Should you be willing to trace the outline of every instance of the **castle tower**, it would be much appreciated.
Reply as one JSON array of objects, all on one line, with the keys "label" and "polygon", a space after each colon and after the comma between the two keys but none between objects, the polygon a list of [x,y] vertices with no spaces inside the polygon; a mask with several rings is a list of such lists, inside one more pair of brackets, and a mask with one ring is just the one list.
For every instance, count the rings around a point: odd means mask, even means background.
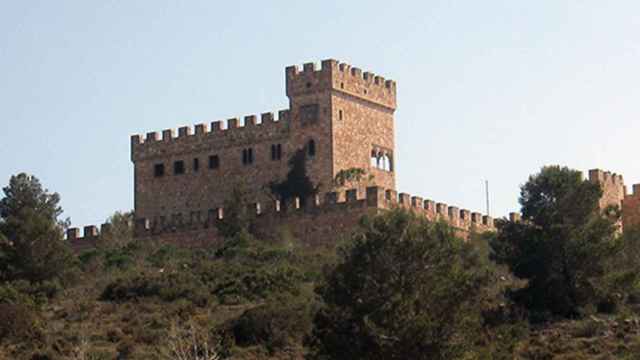
[{"label": "castle tower", "polygon": [[288,159],[300,148],[307,153],[307,170],[313,182],[320,185],[320,195],[333,190],[333,179],[341,169],[362,168],[371,179],[356,185],[362,196],[367,186],[376,185],[395,190],[394,161],[394,132],[393,115],[396,105],[396,87],[394,82],[333,60],[325,60],[318,70],[314,64],[305,64],[300,71],[296,66],[286,67],[286,93],[289,98],[291,108],[279,111],[277,117],[272,113],[245,116],[243,122],[236,118],[197,125],[180,127],[177,133],[170,129],[131,137],[131,158],[134,165],[134,206],[136,218],[147,219],[153,228],[164,231],[172,229],[198,226],[220,216],[220,209],[235,187],[242,184],[251,202],[264,204],[267,210],[274,201],[268,191],[270,183],[284,179],[288,170]]},{"label": "castle tower", "polygon": [[308,164],[313,180],[323,185],[323,190],[327,191],[335,176],[342,170],[357,168],[364,169],[368,180],[356,185],[362,193],[367,185],[376,185],[395,190],[394,159],[394,113],[396,106],[396,83],[373,74],[334,60],[323,60],[319,69],[312,63],[305,63],[301,71],[297,66],[286,67],[286,93],[289,98],[292,118],[298,120],[292,123],[292,142],[294,146],[307,149],[311,146],[317,160],[310,160]]}]

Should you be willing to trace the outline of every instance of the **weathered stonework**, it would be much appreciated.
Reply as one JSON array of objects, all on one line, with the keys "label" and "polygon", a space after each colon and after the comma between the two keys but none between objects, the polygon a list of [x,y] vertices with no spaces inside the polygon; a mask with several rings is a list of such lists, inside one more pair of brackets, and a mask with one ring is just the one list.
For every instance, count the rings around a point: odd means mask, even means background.
[{"label": "weathered stonework", "polygon": [[[243,184],[254,204],[257,217],[255,230],[266,235],[277,227],[286,225],[292,233],[308,244],[320,244],[353,230],[362,216],[394,207],[407,208],[432,220],[442,219],[452,224],[463,237],[473,230],[493,230],[493,218],[403,193],[398,195],[395,188],[394,127],[394,112],[396,108],[396,82],[334,60],[324,60],[319,68],[314,63],[306,63],[300,70],[296,65],[285,69],[286,93],[289,99],[289,108],[278,112],[278,117],[271,113],[243,117],[243,123],[238,118],[179,128],[177,134],[172,130],[131,136],[131,159],[134,164],[134,208],[136,220],[136,236],[187,245],[198,245],[221,241],[214,226],[224,215],[223,203],[238,184]],[[308,153],[307,170],[312,181],[320,186],[318,197],[303,203],[298,199],[286,207],[274,200],[268,189],[269,183],[284,179],[288,170],[288,160],[299,148]],[[367,180],[347,184],[341,188],[333,185],[334,178],[340,171],[353,168],[364,169]],[[98,230],[85,229],[85,236],[81,238],[78,229],[72,228],[66,235],[76,249],[94,246]]]}]

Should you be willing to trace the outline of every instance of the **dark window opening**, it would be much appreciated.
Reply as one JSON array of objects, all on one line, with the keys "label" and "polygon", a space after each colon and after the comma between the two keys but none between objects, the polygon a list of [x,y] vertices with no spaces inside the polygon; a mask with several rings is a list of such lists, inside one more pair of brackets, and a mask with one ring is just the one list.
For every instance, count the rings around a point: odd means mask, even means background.
[{"label": "dark window opening", "polygon": [[308,141],[307,148],[307,152],[309,156],[310,157],[314,157],[316,154],[316,150],[315,141],[312,139]]},{"label": "dark window opening", "polygon": [[364,92],[365,96],[367,94],[367,90],[365,88]]},{"label": "dark window opening", "polygon": [[253,150],[252,148],[246,148],[248,149],[243,149],[242,154],[242,162],[244,165],[248,165],[253,163],[254,159]]},{"label": "dark window opening", "polygon": [[306,85],[307,88],[311,88],[312,85],[311,82],[307,82]]},{"label": "dark window opening", "polygon": [[213,155],[209,156],[209,168],[212,169],[217,169],[219,166],[219,159],[218,155]]},{"label": "dark window opening", "polygon": [[198,158],[194,158],[193,161],[193,168],[194,172],[200,171],[199,170],[199,160]]},{"label": "dark window opening", "polygon": [[282,149],[281,144],[273,144],[271,147],[271,159],[274,160],[280,160],[282,155]]},{"label": "dark window opening", "polygon": [[344,89],[344,84],[342,81],[340,84],[340,88],[343,89]]},{"label": "dark window opening", "polygon": [[162,177],[164,174],[164,164],[160,163],[154,165],[154,176],[157,177]]},{"label": "dark window opening", "polygon": [[340,109],[338,114],[339,116],[339,120],[343,120],[343,111],[341,110]]},{"label": "dark window opening", "polygon": [[184,161],[180,160],[174,162],[174,174],[177,175],[184,174],[185,172],[185,170]]}]

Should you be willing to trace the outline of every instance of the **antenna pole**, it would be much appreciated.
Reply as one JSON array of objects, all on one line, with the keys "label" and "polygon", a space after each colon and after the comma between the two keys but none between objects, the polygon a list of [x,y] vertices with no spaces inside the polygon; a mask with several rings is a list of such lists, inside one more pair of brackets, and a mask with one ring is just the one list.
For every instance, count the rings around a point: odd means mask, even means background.
[{"label": "antenna pole", "polygon": [[489,190],[489,184],[488,180],[485,180],[485,186],[486,194],[485,192],[486,198],[486,213],[489,217],[490,215],[490,209]]}]

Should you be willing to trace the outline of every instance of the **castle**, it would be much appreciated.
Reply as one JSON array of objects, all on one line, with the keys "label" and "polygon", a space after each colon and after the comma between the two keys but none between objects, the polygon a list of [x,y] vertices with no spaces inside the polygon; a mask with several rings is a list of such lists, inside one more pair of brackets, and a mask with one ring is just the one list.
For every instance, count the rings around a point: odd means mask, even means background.
[{"label": "castle", "polygon": [[[286,86],[289,108],[278,112],[277,120],[273,113],[246,116],[241,120],[236,118],[188,127],[179,127],[177,134],[172,130],[131,136],[131,159],[134,165],[134,195],[135,235],[139,238],[150,238],[190,245],[199,245],[220,240],[214,224],[225,216],[223,204],[236,185],[243,184],[252,200],[252,209],[256,214],[256,229],[268,236],[285,224],[293,234],[309,244],[322,243],[355,226],[363,215],[397,206],[411,209],[432,220],[443,219],[458,229],[462,236],[473,230],[481,231],[492,230],[495,225],[491,217],[396,191],[395,174],[394,112],[396,108],[396,82],[334,60],[323,60],[319,68],[313,63],[287,67],[285,71]],[[305,152],[307,172],[311,181],[319,186],[317,195],[310,199],[293,199],[291,204],[284,204],[267,191],[270,183],[284,179],[289,169],[288,159],[297,151]],[[601,183],[605,194],[601,205],[617,205],[637,209],[640,204],[640,186],[634,186],[634,195],[627,196],[621,177],[594,169],[589,174],[590,180]],[[68,229],[67,237],[75,249],[91,248],[100,234],[96,226],[86,226],[82,238],[78,228]],[[350,169],[362,169],[367,175],[366,181],[351,182],[343,186],[335,186],[334,179],[337,174]],[[628,216],[629,221],[640,222],[640,216]],[[517,219],[517,214],[511,214],[511,219]]]}]

